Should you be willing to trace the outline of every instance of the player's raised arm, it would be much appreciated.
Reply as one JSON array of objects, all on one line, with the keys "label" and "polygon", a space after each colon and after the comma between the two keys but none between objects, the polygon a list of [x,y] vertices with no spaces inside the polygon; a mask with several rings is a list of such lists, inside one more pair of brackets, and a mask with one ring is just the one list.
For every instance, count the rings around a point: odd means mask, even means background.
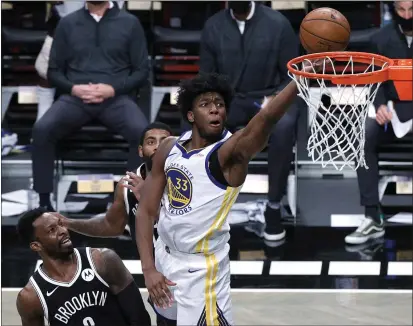
[{"label": "player's raised arm", "polygon": [[65,225],[71,230],[88,236],[97,237],[112,237],[122,235],[125,227],[128,221],[128,214],[125,207],[124,196],[124,185],[123,185],[125,178],[122,178],[118,183],[115,192],[115,198],[113,203],[105,215],[87,219],[71,219],[65,218],[64,221]]},{"label": "player's raised arm", "polygon": [[163,141],[153,159],[153,163],[151,172],[146,179],[142,191],[141,200],[136,215],[136,241],[142,265],[142,269],[145,279],[146,286],[155,305],[161,307],[165,307],[170,301],[172,297],[167,285],[175,285],[156,270],[155,265],[153,251],[153,222],[157,219],[162,196],[166,185],[166,177],[164,171],[164,166],[166,158],[176,141],[172,136]]},{"label": "player's raised arm", "polygon": [[19,292],[16,302],[17,309],[22,321],[22,326],[44,326],[44,313],[40,301],[35,292],[34,288],[29,284]]},{"label": "player's raised arm", "polygon": [[150,317],[144,305],[139,289],[134,281],[132,276],[118,255],[113,250],[107,249],[92,249],[92,257],[98,273],[109,286],[110,290],[116,297],[120,308],[128,324],[132,326],[151,325]]},{"label": "player's raised arm", "polygon": [[218,151],[218,156],[220,164],[223,169],[224,175],[227,181],[230,185],[235,187],[241,185],[244,181],[246,176],[249,161],[266,146],[269,136],[274,125],[284,114],[295,100],[297,93],[297,87],[295,82],[291,81],[277,96],[269,98],[268,102],[263,106],[258,114],[250,121],[246,127],[234,134],[231,138],[226,141]]},{"label": "player's raised arm", "polygon": [[153,254],[153,223],[157,218],[162,196],[166,185],[166,179],[164,171],[164,166],[165,160],[175,140],[168,138],[162,143],[153,159],[152,168],[151,172],[147,177],[144,185],[142,189],[141,200],[136,215],[136,241],[142,263],[142,269],[144,270],[155,268]]}]

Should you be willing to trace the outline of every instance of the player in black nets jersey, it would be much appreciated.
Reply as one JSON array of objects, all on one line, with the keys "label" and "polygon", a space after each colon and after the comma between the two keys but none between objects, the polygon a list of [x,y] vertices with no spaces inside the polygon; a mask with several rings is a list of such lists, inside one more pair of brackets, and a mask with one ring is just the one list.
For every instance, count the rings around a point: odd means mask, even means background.
[{"label": "player in black nets jersey", "polygon": [[100,216],[89,219],[64,219],[64,224],[71,230],[88,236],[97,237],[110,237],[122,235],[126,225],[129,222],[133,240],[135,237],[135,217],[140,195],[139,191],[143,184],[143,181],[151,169],[152,159],[161,142],[168,137],[172,135],[172,130],[168,125],[159,122],[155,122],[150,124],[145,128],[141,137],[141,143],[139,146],[139,154],[145,162],[133,172],[127,172],[128,176],[121,179],[116,188],[114,202],[109,209],[105,216]]},{"label": "player in black nets jersey", "polygon": [[18,222],[18,232],[22,239],[29,244],[31,249],[39,254],[43,262],[18,295],[16,305],[22,321],[22,326],[43,326],[45,317],[51,326],[69,325],[76,326],[104,326],[151,325],[150,316],[146,310],[140,293],[131,275],[117,254],[109,249],[73,248],[68,231],[62,224],[62,216],[54,212],[48,212],[42,208],[38,208],[25,213]]}]

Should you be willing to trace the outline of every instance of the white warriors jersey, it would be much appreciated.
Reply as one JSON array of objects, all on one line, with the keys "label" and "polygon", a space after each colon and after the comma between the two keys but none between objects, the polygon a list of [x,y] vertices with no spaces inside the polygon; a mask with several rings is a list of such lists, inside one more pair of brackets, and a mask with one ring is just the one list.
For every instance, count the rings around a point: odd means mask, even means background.
[{"label": "white warriors jersey", "polygon": [[190,151],[186,151],[182,144],[190,139],[192,132],[188,131],[180,137],[172,148],[165,162],[164,170],[167,182],[162,199],[162,206],[158,223],[158,234],[162,241],[171,249],[186,253],[213,253],[225,248],[230,236],[229,231],[230,227],[227,218],[230,209],[236,200],[242,186],[234,188],[223,185],[213,178],[209,169],[209,163],[210,155],[230,137],[231,133],[225,130],[221,140],[204,148]]}]

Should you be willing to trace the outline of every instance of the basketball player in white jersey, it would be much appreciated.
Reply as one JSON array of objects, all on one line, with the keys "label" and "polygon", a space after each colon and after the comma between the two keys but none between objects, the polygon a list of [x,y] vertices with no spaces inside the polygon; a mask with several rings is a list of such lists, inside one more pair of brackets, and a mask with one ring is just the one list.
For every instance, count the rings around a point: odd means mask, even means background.
[{"label": "basketball player in white jersey", "polygon": [[74,248],[67,229],[63,226],[61,214],[53,212],[48,212],[43,208],[38,208],[25,213],[18,222],[18,232],[21,238],[30,245],[31,250],[39,254],[43,262],[35,272],[25,287],[19,292],[16,304],[23,326],[43,326],[45,318],[51,326],[69,325],[74,326],[88,326],[111,325],[121,326],[140,325],[151,325],[150,316],[146,310],[140,293],[131,275],[117,254],[113,251],[108,249]]},{"label": "basketball player in white jersey", "polygon": [[[229,325],[234,324],[231,311],[229,253],[229,225],[226,218],[239,193],[247,175],[249,161],[266,146],[271,130],[276,122],[281,118],[296,97],[297,89],[295,82],[291,82],[276,96],[270,98],[245,128],[232,135],[224,129],[228,108],[232,98],[233,91],[228,81],[218,74],[204,74],[182,82],[178,92],[177,103],[186,118],[192,125],[192,130],[185,133],[178,139],[168,138],[161,145],[153,159],[152,171],[145,181],[136,218],[137,243],[141,259],[145,282],[151,298],[157,309],[166,308],[175,300],[177,309],[176,316],[178,325]],[[158,223],[158,237],[153,255],[153,221],[158,215],[158,207],[162,201],[162,205]]]},{"label": "basketball player in white jersey", "polygon": [[[105,215],[87,219],[75,219],[63,218],[64,225],[71,230],[88,236],[97,237],[110,237],[119,236],[123,234],[125,227],[128,223],[131,229],[132,239],[135,239],[135,218],[137,209],[139,204],[140,192],[144,181],[151,169],[153,156],[157,150],[162,141],[171,136],[173,133],[170,127],[163,123],[155,122],[148,125],[144,130],[141,137],[141,143],[139,147],[139,154],[145,162],[136,169],[136,173],[128,172],[128,175],[119,181],[115,191],[114,201]],[[176,325],[176,321],[173,318],[174,314],[162,309],[158,309],[157,314],[157,325]]]},{"label": "basketball player in white jersey", "polygon": [[74,219],[64,218],[64,225],[71,230],[88,236],[97,237],[110,237],[119,236],[123,234],[126,225],[129,223],[133,239],[135,239],[135,218],[140,196],[140,190],[144,180],[151,169],[153,156],[157,150],[162,141],[174,134],[169,126],[160,122],[155,122],[148,125],[142,133],[141,142],[138,149],[140,157],[145,161],[133,172],[127,172],[127,176],[123,178],[119,181],[115,191],[114,201],[105,215],[87,219]]}]

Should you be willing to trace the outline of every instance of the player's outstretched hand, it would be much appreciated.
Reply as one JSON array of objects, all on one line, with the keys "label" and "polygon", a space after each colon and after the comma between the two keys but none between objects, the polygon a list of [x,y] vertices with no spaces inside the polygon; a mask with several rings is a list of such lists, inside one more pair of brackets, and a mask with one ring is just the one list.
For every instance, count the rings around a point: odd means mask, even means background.
[{"label": "player's outstretched hand", "polygon": [[118,182],[115,191],[114,200],[118,202],[122,202],[124,201],[124,197],[123,192],[127,184],[127,176],[124,177],[122,177]]},{"label": "player's outstretched hand", "polygon": [[155,306],[166,308],[171,306],[173,299],[172,295],[168,287],[169,286],[173,286],[177,284],[169,280],[163,275],[155,269],[152,269],[144,272],[145,284],[148,290],[150,297]]},{"label": "player's outstretched hand", "polygon": [[128,183],[124,186],[129,189],[133,192],[135,196],[138,201],[140,200],[140,192],[143,186],[144,182],[144,180],[133,172],[127,172],[128,177],[125,179],[127,182]]},{"label": "player's outstretched hand", "polygon": [[[311,60],[311,64],[309,61],[303,61],[303,65],[302,69],[304,72],[315,73],[322,73],[324,64],[329,65],[331,65],[331,63],[330,63],[324,59],[316,59],[312,61]],[[324,62],[325,60],[325,64]]]}]

